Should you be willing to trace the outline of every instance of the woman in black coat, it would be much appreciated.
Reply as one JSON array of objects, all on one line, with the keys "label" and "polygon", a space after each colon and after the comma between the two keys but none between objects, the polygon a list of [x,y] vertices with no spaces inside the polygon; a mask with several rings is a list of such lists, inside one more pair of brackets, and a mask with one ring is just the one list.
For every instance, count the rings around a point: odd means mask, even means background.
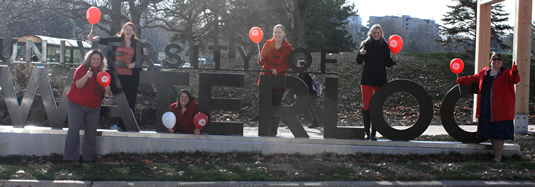
[{"label": "woman in black coat", "polygon": [[[123,56],[110,56],[109,58],[111,62],[118,61],[123,61],[125,65],[114,67],[112,62],[109,67],[112,67],[117,73],[132,112],[134,112],[136,99],[138,88],[141,68],[137,67],[135,62],[136,56],[135,52],[136,50],[136,43],[140,41],[136,35],[136,29],[135,25],[131,22],[126,22],[123,26],[120,32],[116,36],[106,37],[95,37],[90,33],[88,36],[88,40],[95,42],[99,42],[99,44],[106,45],[110,42],[124,42],[126,46],[113,47],[112,51],[123,52]],[[121,131],[125,131],[126,129],[123,121],[119,118],[119,122],[114,126],[110,129],[115,129]]]},{"label": "woman in black coat", "polygon": [[370,122],[369,105],[372,95],[383,85],[387,82],[386,67],[392,67],[397,62],[397,55],[396,53],[392,59],[390,56],[390,50],[386,41],[383,36],[383,31],[379,23],[372,26],[368,32],[368,38],[362,42],[360,50],[356,58],[357,64],[362,64],[364,61],[364,67],[362,73],[361,86],[363,107],[362,112],[366,136],[365,139],[377,140],[376,137],[376,129],[372,127],[372,131],[370,135]]}]

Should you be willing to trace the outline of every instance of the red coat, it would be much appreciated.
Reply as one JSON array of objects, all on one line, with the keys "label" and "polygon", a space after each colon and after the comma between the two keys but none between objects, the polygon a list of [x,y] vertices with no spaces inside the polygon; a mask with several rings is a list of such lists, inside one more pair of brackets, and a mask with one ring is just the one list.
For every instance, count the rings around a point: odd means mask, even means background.
[{"label": "red coat", "polygon": [[[262,49],[261,53],[263,60],[262,62],[258,61],[258,65],[262,65],[262,70],[269,71],[276,68],[277,75],[284,75],[283,71],[286,71],[290,69],[290,67],[288,64],[288,57],[289,53],[293,50],[292,46],[285,40],[283,40],[282,45],[278,50],[274,48],[275,43],[275,39],[268,39],[265,43]],[[261,72],[260,75],[274,75],[270,72]],[[261,83],[259,78],[258,85]]]},{"label": "red coat", "polygon": [[[511,69],[501,68],[499,72],[492,82],[491,93],[491,110],[492,114],[491,121],[500,121],[513,120],[515,115],[515,102],[516,100],[514,88],[514,84],[518,83],[520,80],[518,73],[518,71],[514,72]],[[471,83],[478,83],[479,85],[476,114],[476,118],[479,118],[480,105],[481,97],[481,88],[484,78],[487,73],[490,73],[490,69],[487,67],[477,74],[463,77],[459,78],[461,82],[461,84],[465,86]]]},{"label": "red coat", "polygon": [[190,102],[188,106],[186,107],[186,111],[182,115],[181,109],[177,108],[178,102],[176,102],[170,105],[170,111],[174,113],[176,117],[176,124],[173,128],[174,132],[177,133],[183,133],[194,134],[194,131],[196,128],[194,124],[194,117],[198,112],[198,104],[194,101],[195,99],[194,97]]}]

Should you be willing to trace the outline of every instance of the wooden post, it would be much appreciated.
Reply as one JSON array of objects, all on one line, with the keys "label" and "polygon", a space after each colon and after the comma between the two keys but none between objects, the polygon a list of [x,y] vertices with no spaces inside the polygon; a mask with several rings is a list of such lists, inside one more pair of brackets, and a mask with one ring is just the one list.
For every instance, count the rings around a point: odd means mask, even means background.
[{"label": "wooden post", "polygon": [[515,116],[515,133],[527,134],[528,130],[529,100],[530,74],[530,63],[531,43],[532,27],[531,23],[532,11],[532,0],[516,0],[515,23],[513,54],[513,61],[517,62],[520,78],[520,82],[516,84],[516,93]]},{"label": "wooden post", "polygon": [[[477,17],[476,30],[476,37],[475,66],[474,73],[476,74],[480,72],[484,67],[488,66],[490,55],[491,31],[491,7],[493,2],[481,0],[478,3]],[[473,104],[473,120],[476,121],[477,99],[477,95],[474,95]]]}]

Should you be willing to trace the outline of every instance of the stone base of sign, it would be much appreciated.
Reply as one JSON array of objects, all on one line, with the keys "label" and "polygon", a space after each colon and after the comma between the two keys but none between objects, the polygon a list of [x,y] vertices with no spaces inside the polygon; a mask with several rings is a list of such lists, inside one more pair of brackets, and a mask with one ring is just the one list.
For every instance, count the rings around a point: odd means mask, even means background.
[{"label": "stone base of sign", "polygon": [[514,129],[515,133],[522,134],[528,134],[528,120],[529,116],[527,115],[515,115],[514,123],[515,125]]},{"label": "stone base of sign", "polygon": [[[99,129],[97,140],[97,154],[101,155],[113,153],[152,153],[156,152],[167,153],[182,151],[191,152],[199,151],[214,152],[255,152],[266,154],[284,153],[289,154],[298,153],[307,155],[325,152],[335,152],[339,154],[369,153],[376,154],[429,154],[452,153],[469,154],[492,153],[491,143],[467,144],[456,142],[416,141],[400,141],[380,140],[376,141],[356,140],[324,139],[313,134],[321,131],[317,129],[309,129],[311,138],[295,138],[285,135],[285,128],[280,128],[278,137],[259,137],[253,134],[256,128],[252,127],[244,127],[244,136],[196,135],[160,133],[153,131],[129,132],[120,132],[113,130]],[[0,126],[0,156],[15,155],[38,155],[63,154],[63,151],[67,129],[53,129],[45,127],[36,127],[14,128],[10,126]],[[507,156],[515,155],[521,155],[520,146],[515,144],[505,144],[503,154]]]}]

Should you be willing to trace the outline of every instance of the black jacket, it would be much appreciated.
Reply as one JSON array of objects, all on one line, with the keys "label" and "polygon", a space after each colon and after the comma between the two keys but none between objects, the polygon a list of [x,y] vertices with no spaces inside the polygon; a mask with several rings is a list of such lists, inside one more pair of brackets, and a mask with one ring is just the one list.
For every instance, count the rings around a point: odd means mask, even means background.
[{"label": "black jacket", "polygon": [[362,49],[362,46],[365,46],[366,54],[362,56],[359,52],[356,58],[357,64],[362,64],[364,61],[364,67],[362,73],[361,85],[367,85],[376,87],[380,87],[385,84],[386,84],[387,80],[386,67],[392,67],[395,63],[390,56],[390,50],[386,41],[381,38],[378,42],[372,39],[365,41],[362,45],[360,49]]},{"label": "black jacket", "polygon": [[313,90],[312,86],[313,82],[313,80],[312,78],[308,73],[304,72],[302,73],[298,73],[297,76],[299,78],[304,81],[304,82],[307,86],[309,90],[310,95],[313,96],[317,96],[317,92]]}]

